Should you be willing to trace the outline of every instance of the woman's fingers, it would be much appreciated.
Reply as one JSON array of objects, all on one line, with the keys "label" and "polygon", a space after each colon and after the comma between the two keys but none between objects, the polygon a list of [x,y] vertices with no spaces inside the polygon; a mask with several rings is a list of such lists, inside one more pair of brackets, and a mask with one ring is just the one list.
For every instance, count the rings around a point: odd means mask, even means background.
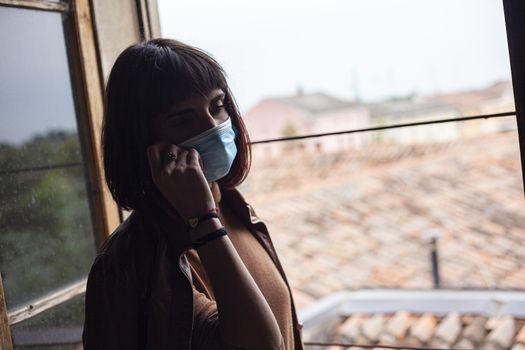
[{"label": "woman's fingers", "polygon": [[188,151],[186,150],[181,150],[178,155],[177,163],[177,167],[182,168],[186,167],[187,163],[187,159]]},{"label": "woman's fingers", "polygon": [[156,144],[147,148],[147,154],[153,181],[163,195],[179,213],[185,219],[206,211],[209,207],[214,205],[213,197],[202,170],[202,163],[199,153],[194,149],[183,149],[171,144]]},{"label": "woman's fingers", "polygon": [[147,148],[147,152],[148,160],[150,165],[151,175],[156,185],[161,187],[168,191],[168,188],[173,188],[174,184],[180,180],[183,182],[188,181],[188,176],[195,177],[195,169],[199,173],[203,174],[203,164],[201,157],[196,149],[183,149],[171,144],[155,144]]},{"label": "woman's fingers", "polygon": [[193,148],[192,148],[188,150],[188,152],[187,161],[188,165],[195,165],[199,164],[199,156],[197,151]]},{"label": "woman's fingers", "polygon": [[163,171],[167,174],[171,174],[176,167],[184,161],[181,157],[181,149],[176,146],[171,144],[164,147],[163,152],[163,162],[162,167]]},{"label": "woman's fingers", "polygon": [[203,171],[204,171],[204,167],[201,156],[200,155],[196,149],[192,148],[190,150],[189,148],[188,161],[188,165],[199,165],[200,169]]},{"label": "woman's fingers", "polygon": [[157,174],[163,171],[170,174],[173,170],[178,164],[185,164],[185,159],[183,156],[181,160],[182,149],[174,145],[170,144],[159,143],[149,146],[147,149],[147,155],[150,168],[153,177],[155,178]]},{"label": "woman's fingers", "polygon": [[174,162],[176,163],[178,157],[176,153],[171,150],[168,150],[163,152],[163,162],[164,164],[168,164],[170,162]]}]

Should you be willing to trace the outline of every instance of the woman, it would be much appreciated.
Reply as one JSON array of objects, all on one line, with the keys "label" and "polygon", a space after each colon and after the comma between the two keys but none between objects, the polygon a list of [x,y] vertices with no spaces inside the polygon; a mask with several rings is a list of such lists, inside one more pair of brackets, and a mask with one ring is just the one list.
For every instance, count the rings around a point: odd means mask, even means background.
[{"label": "woman", "polygon": [[86,294],[86,312],[83,337],[85,349],[302,349],[299,324],[289,286],[266,227],[236,188],[247,176],[250,165],[250,151],[249,138],[222,70],[218,63],[203,51],[174,40],[157,39],[128,47],[116,60],[107,83],[103,143],[106,181],[113,197],[120,206],[132,212],[102,246],[89,275]]}]

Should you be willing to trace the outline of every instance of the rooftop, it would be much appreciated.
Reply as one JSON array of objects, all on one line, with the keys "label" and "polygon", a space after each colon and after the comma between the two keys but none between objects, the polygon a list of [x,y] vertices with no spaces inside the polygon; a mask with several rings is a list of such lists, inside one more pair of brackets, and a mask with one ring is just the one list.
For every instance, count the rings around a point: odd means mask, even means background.
[{"label": "rooftop", "polygon": [[250,177],[241,189],[268,227],[292,287],[298,308],[303,308],[323,297],[339,291],[373,288],[433,289],[430,259],[430,237],[437,237],[439,269],[442,289],[525,290],[525,251],[521,248],[525,239],[525,208],[517,134],[516,130],[481,137],[444,143],[413,145],[373,145],[366,149],[329,154],[291,154],[271,159],[255,160]]},{"label": "rooftop", "polygon": [[[421,314],[404,311],[399,311],[395,313],[383,314],[364,314],[358,313],[342,319],[329,343],[348,343],[364,345],[391,345],[413,347],[426,347],[442,349],[467,349],[500,350],[506,349],[525,350],[525,319],[513,317],[509,315],[496,318],[488,318],[484,316],[474,314],[462,315],[456,312],[452,312],[445,315],[436,315],[428,312]],[[326,349],[341,349],[337,346],[331,346]]]},{"label": "rooftop", "polygon": [[351,107],[355,107],[354,103],[344,101],[332,96],[320,92],[318,93],[299,94],[289,97],[269,98],[269,100],[285,104],[313,115],[332,110]]},{"label": "rooftop", "polygon": [[439,94],[422,98],[428,102],[445,103],[456,106],[462,113],[470,113],[471,110],[480,106],[480,102],[493,100],[508,97],[512,100],[513,92],[511,81],[500,81],[482,89],[466,91],[454,92],[455,93]]},{"label": "rooftop", "polygon": [[413,121],[420,118],[438,114],[443,117],[453,117],[458,115],[458,112],[452,104],[436,101],[419,101],[408,100],[404,101],[400,101],[384,102],[376,104],[367,105],[370,109],[372,117],[395,119],[405,119]]}]

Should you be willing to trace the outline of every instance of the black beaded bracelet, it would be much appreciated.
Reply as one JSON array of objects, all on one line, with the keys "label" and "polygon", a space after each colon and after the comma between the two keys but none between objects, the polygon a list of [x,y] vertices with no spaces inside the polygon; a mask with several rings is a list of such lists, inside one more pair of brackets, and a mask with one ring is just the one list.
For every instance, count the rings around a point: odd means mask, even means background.
[{"label": "black beaded bracelet", "polygon": [[227,233],[224,227],[216,230],[207,234],[206,234],[193,242],[192,243],[192,248],[196,249],[211,241],[227,234]]}]

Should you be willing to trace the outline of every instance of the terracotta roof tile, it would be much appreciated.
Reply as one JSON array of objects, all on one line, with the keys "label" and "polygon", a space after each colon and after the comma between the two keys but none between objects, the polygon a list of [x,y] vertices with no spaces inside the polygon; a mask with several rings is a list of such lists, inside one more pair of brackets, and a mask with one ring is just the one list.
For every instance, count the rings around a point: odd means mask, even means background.
[{"label": "terracotta roof tile", "polygon": [[410,314],[405,311],[399,311],[389,320],[385,329],[385,333],[386,333],[392,336],[397,340],[403,339],[406,335],[411,324]]},{"label": "terracotta roof tile", "polygon": [[487,342],[503,349],[507,348],[511,346],[515,335],[515,322],[513,316],[507,316],[502,318],[501,318],[494,328],[488,336]]},{"label": "terracotta roof tile", "polygon": [[425,313],[424,315],[420,317],[410,329],[409,336],[410,338],[414,338],[422,344],[428,342],[432,336],[435,330],[436,326],[436,320],[435,316],[429,313]]},{"label": "terracotta roof tile", "polygon": [[486,326],[487,318],[479,316],[473,319],[467,326],[464,330],[462,335],[462,339],[468,340],[468,341],[476,346],[480,345],[486,334]]},{"label": "terracotta roof tile", "polygon": [[355,314],[345,320],[339,328],[339,333],[342,337],[344,339],[348,341],[353,341],[359,337],[361,333],[360,328],[361,330],[361,324],[363,317],[359,314]]},{"label": "terracotta roof tile", "polygon": [[[525,345],[519,341],[520,334],[525,323],[525,319],[504,316],[495,318],[494,329],[489,334],[486,330],[487,318],[477,315],[461,314],[454,312],[440,316],[429,313],[419,314],[409,313],[405,311],[400,311],[394,314],[386,314],[362,313],[353,315],[344,319],[336,329],[332,337],[327,341],[359,345],[388,345],[418,347],[432,347],[446,349],[498,349],[525,350]],[[396,324],[403,328],[408,328],[407,336],[403,337],[402,332],[398,332],[398,336],[393,335]],[[409,323],[413,327],[407,327]],[[364,333],[368,331],[368,336]]]},{"label": "terracotta roof tile", "polygon": [[525,326],[522,326],[521,329],[516,337],[516,341],[521,343],[524,344],[525,344]]},{"label": "terracotta roof tile", "polygon": [[463,338],[454,345],[453,344],[452,349],[463,349],[461,350],[468,349],[475,349],[477,348],[475,344],[469,340],[465,338]]},{"label": "terracotta roof tile", "polygon": [[378,341],[381,333],[382,333],[385,321],[382,314],[377,314],[363,322],[362,327],[362,334],[367,338],[369,342],[373,343]]},{"label": "terracotta roof tile", "polygon": [[455,312],[451,312],[441,321],[434,335],[434,345],[444,345],[445,347],[449,347],[456,342],[462,330],[463,325],[462,325],[459,313]]}]

